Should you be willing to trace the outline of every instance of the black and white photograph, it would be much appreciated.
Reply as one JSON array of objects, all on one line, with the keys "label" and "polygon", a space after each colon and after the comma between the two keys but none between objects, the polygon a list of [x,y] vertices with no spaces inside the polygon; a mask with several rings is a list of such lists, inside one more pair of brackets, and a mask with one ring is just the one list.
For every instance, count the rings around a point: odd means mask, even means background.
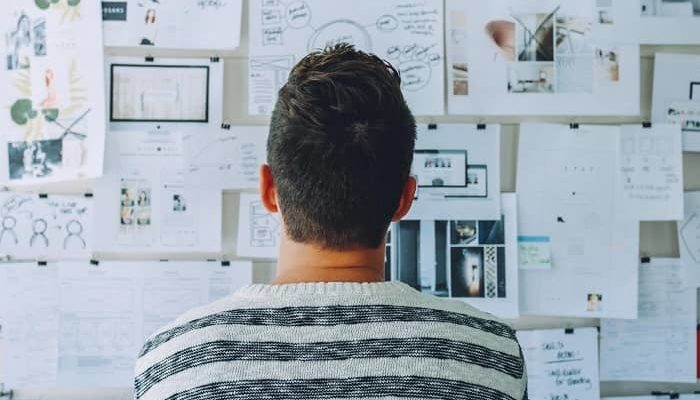
[{"label": "black and white photograph", "polygon": [[451,230],[450,235],[452,245],[467,245],[477,240],[477,221],[451,221],[450,226]]},{"label": "black and white photograph", "polygon": [[14,142],[8,143],[9,176],[11,180],[28,179],[49,177],[57,170],[61,168],[63,161],[62,157],[63,143],[62,139],[51,139],[49,140],[44,140],[24,142]]},{"label": "black and white photograph", "polygon": [[553,62],[539,62],[525,63],[520,62],[508,64],[508,77],[507,88],[509,93],[553,93],[556,91],[555,68]]},{"label": "black and white photograph", "polygon": [[172,211],[175,212],[183,212],[187,211],[187,203],[185,197],[181,194],[173,194],[172,201]]},{"label": "black and white photograph", "polygon": [[416,150],[414,154],[413,173],[417,179],[419,187],[463,187],[467,186],[467,170],[468,166],[467,151],[463,150]]},{"label": "black and white photograph", "polygon": [[516,48],[517,60],[521,62],[553,62],[555,58],[554,55],[555,17],[558,7],[550,13],[543,13],[519,15],[514,15],[513,18],[516,22],[515,28],[516,40]]},{"label": "black and white photograph", "polygon": [[700,0],[640,0],[640,12],[643,17],[696,17],[700,16]]}]

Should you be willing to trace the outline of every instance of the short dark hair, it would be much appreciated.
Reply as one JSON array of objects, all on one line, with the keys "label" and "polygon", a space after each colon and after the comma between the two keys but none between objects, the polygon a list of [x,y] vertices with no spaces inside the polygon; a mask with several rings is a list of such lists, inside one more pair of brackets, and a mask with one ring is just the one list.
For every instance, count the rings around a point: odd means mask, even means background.
[{"label": "short dark hair", "polygon": [[267,159],[277,191],[278,202],[289,238],[295,242],[315,244],[327,249],[344,250],[358,248],[375,248],[381,245],[399,202],[410,172],[416,136],[415,120],[403,97],[399,72],[387,62],[374,55],[356,50],[352,45],[339,44],[305,56],[291,71],[288,82],[281,89],[271,120]]}]

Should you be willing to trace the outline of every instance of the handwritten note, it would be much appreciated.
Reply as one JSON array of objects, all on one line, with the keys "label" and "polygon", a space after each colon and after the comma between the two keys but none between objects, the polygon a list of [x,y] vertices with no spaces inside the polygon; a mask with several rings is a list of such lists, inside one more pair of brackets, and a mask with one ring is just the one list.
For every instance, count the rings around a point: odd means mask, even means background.
[{"label": "handwritten note", "polygon": [[633,218],[642,221],[679,220],[683,214],[683,184],[682,139],[679,125],[655,124],[649,128],[638,125],[625,125],[621,129],[620,164],[618,179],[621,189],[623,209]]},{"label": "handwritten note", "polygon": [[516,334],[522,347],[527,367],[529,383],[528,385],[529,399],[534,400],[598,400],[600,396],[598,364],[598,351],[597,332],[595,328],[576,329],[569,333],[562,330],[521,331]]},{"label": "handwritten note", "polygon": [[618,381],[647,381],[696,383],[696,287],[691,284],[689,268],[677,259],[655,259],[640,265],[639,306],[639,320],[601,320],[601,376],[603,380]]}]

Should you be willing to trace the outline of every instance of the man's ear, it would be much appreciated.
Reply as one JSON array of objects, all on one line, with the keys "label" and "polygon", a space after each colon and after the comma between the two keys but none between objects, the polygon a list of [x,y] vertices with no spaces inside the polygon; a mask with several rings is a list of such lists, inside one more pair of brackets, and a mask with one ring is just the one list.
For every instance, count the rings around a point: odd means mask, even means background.
[{"label": "man's ear", "polygon": [[402,219],[409,211],[415,198],[417,187],[417,181],[413,176],[409,176],[407,180],[402,193],[400,199],[399,205],[392,219],[393,222],[396,222]]},{"label": "man's ear", "polygon": [[272,213],[277,213],[279,210],[276,193],[276,189],[274,181],[269,165],[264,164],[260,166],[259,190],[262,203],[266,210]]}]

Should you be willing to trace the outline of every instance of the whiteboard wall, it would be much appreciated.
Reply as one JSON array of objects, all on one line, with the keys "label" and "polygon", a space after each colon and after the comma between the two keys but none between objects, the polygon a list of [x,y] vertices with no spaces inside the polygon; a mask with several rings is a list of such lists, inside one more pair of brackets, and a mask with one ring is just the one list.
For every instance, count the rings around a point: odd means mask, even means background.
[{"label": "whiteboard wall", "polygon": [[[518,124],[522,122],[537,122],[568,123],[572,122],[602,124],[639,123],[650,119],[653,70],[653,53],[661,51],[700,54],[700,46],[643,46],[641,68],[641,117],[613,117],[595,118],[553,117],[545,118],[525,117],[487,118],[452,116],[445,116],[433,118],[419,118],[419,122],[454,123],[503,123],[501,143],[501,191],[512,193],[515,189],[516,166],[519,131]],[[221,56],[225,61],[224,118],[226,122],[236,125],[266,125],[267,117],[253,117],[248,115],[247,82],[247,36],[247,2],[244,2],[242,23],[241,46],[236,52],[214,53],[203,51],[186,51],[164,50],[148,52],[143,49],[124,49],[110,48],[106,50],[106,55],[118,56],[197,57]],[[85,400],[98,398],[104,400],[132,400],[130,388],[86,390],[51,390],[27,388],[14,388],[14,400]],[[644,256],[659,257],[679,257],[675,223],[641,223],[640,250]],[[627,382],[623,383],[602,383],[601,396],[647,395],[654,391],[692,392],[700,389],[700,385],[657,384]],[[233,260],[235,251],[238,211],[238,194],[228,193],[224,195],[223,224],[223,245],[226,256]],[[598,320],[547,318],[522,318],[513,322],[515,329],[534,329],[597,326]],[[684,159],[685,190],[700,190],[700,153],[685,153]],[[273,276],[275,267],[273,263],[256,263],[254,273],[254,282],[268,283]],[[140,258],[127,254],[97,254],[99,259],[133,260]],[[153,254],[152,259],[168,258],[173,260],[187,258],[187,255]]]}]

